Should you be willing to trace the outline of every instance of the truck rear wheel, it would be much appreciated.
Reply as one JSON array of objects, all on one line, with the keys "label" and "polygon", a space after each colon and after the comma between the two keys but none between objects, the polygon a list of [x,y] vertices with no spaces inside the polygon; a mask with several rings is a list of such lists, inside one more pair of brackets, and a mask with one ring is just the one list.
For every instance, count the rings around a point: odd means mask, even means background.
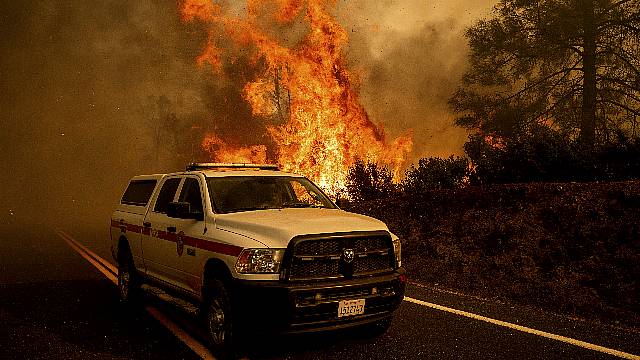
[{"label": "truck rear wheel", "polygon": [[233,322],[231,305],[229,295],[222,281],[215,279],[210,281],[207,287],[208,294],[205,301],[205,326],[211,349],[215,352],[222,356],[229,355],[233,350],[233,345],[235,336]]},{"label": "truck rear wheel", "polygon": [[137,274],[131,254],[128,250],[123,250],[118,259],[118,289],[120,302],[129,305],[138,300],[140,288]]}]

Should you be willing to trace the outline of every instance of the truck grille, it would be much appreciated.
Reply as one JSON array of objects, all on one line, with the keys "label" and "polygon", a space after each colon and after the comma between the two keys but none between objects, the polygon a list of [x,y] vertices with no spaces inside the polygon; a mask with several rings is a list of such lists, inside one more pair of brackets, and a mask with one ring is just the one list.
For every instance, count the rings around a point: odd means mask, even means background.
[{"label": "truck grille", "polygon": [[351,236],[314,239],[304,239],[298,240],[294,243],[288,276],[290,280],[324,279],[360,276],[387,272],[393,269],[394,263],[393,248],[389,236],[376,235],[357,237]]}]

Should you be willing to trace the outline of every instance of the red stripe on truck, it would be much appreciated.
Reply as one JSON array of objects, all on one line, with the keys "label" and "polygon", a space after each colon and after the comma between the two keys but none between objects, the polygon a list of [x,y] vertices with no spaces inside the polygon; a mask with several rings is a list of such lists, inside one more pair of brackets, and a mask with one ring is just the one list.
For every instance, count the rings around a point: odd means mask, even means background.
[{"label": "red stripe on truck", "polygon": [[131,224],[126,224],[126,230],[130,232],[140,233],[143,227],[135,225]]},{"label": "red stripe on truck", "polygon": [[197,247],[201,249],[214,252],[232,256],[237,257],[241,252],[244,248],[233,245],[215,242],[203,239],[194,239],[197,243]]},{"label": "red stripe on truck", "polygon": [[111,220],[111,227],[115,227],[126,230],[127,231],[139,233],[141,232],[143,228],[141,226],[127,223],[120,221]]},{"label": "red stripe on truck", "polygon": [[[196,238],[188,236],[183,236],[182,239],[185,245],[213,252],[236,257],[240,254],[243,248],[238,246],[222,243],[200,238]],[[112,220],[111,221],[111,226],[117,228],[125,227],[127,231],[138,233],[141,232],[146,235],[151,235],[151,229],[136,225],[124,223]],[[177,242],[177,234],[161,230],[157,230],[157,238],[167,241]]]}]

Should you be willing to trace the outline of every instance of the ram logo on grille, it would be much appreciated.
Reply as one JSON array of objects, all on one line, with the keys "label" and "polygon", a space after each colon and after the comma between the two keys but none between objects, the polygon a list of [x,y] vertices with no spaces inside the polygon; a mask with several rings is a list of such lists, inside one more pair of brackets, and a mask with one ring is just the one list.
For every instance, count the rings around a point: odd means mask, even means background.
[{"label": "ram logo on grille", "polygon": [[343,254],[343,261],[348,264],[352,263],[355,257],[355,253],[354,249],[353,249],[347,248],[349,249],[344,249]]}]

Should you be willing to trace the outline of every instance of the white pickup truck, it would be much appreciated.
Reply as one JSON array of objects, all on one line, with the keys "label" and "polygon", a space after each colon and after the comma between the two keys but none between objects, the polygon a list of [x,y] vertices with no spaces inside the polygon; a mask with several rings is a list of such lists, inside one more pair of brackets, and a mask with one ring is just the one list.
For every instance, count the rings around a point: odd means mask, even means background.
[{"label": "white pickup truck", "polygon": [[222,164],[191,164],[184,173],[136,176],[131,179],[111,219],[112,253],[118,265],[119,291],[122,302],[130,302],[139,294],[142,283],[149,283],[181,295],[200,306],[212,349],[228,349],[238,331],[243,329],[288,332],[334,329],[368,324],[384,332],[390,324],[393,312],[403,300],[406,278],[401,263],[401,247],[399,239],[381,221],[341,210],[316,186],[305,177],[280,171],[272,165]]}]

